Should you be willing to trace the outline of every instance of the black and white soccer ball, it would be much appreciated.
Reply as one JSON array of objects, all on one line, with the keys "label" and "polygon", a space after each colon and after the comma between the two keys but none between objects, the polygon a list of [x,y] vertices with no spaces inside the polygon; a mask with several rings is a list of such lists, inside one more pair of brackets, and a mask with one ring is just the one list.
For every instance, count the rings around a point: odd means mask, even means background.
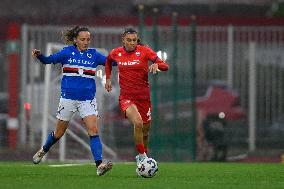
[{"label": "black and white soccer ball", "polygon": [[151,178],[155,176],[158,171],[158,165],[156,161],[152,158],[146,158],[138,164],[136,171],[137,175],[138,175],[145,178]]}]

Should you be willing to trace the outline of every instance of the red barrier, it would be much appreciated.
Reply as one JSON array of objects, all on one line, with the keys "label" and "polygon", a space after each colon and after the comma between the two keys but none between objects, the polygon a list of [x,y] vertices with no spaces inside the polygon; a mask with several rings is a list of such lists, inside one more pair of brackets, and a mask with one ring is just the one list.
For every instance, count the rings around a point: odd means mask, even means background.
[{"label": "red barrier", "polygon": [[8,147],[11,149],[15,149],[17,144],[17,135],[18,127],[19,127],[17,115],[18,111],[18,87],[19,89],[18,81],[19,69],[18,65],[19,59],[19,44],[20,28],[18,24],[14,23],[10,23],[8,27],[7,34],[7,48],[8,66],[8,120],[7,129]]}]

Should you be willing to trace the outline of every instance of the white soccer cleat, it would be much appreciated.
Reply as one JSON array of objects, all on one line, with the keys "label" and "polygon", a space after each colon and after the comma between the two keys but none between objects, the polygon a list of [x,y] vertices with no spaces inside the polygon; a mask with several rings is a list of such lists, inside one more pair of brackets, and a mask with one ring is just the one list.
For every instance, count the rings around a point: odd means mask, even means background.
[{"label": "white soccer cleat", "polygon": [[40,162],[44,156],[47,152],[44,152],[43,148],[41,147],[39,151],[37,151],[37,152],[33,157],[33,163],[36,164],[40,163]]},{"label": "white soccer cleat", "polygon": [[136,174],[139,176],[141,176],[139,170],[137,166],[136,170]]},{"label": "white soccer cleat", "polygon": [[137,167],[140,163],[141,162],[146,158],[147,158],[147,155],[143,156],[137,155],[135,157],[137,165]]},{"label": "white soccer cleat", "polygon": [[111,161],[106,162],[108,163],[101,163],[97,168],[97,175],[100,176],[104,175],[104,174],[112,169],[112,165],[113,165]]},{"label": "white soccer cleat", "polygon": [[140,160],[139,155],[136,155],[135,158],[137,165],[138,166],[140,162]]}]

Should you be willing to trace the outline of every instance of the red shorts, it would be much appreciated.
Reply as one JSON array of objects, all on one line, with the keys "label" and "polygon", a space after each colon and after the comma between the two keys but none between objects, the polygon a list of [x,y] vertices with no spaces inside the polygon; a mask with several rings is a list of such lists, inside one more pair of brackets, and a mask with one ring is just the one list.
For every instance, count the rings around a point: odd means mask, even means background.
[{"label": "red shorts", "polygon": [[133,104],[137,107],[138,111],[140,114],[142,118],[144,124],[146,124],[150,122],[151,120],[151,102],[148,100],[138,100],[140,101],[124,99],[119,99],[119,103],[121,111],[123,112],[125,116],[126,116],[125,112],[128,107]]}]

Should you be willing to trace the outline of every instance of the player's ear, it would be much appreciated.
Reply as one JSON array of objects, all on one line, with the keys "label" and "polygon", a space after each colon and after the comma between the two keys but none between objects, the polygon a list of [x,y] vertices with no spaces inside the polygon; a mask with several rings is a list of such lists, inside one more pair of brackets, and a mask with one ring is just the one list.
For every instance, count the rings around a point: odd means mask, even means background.
[{"label": "player's ear", "polygon": [[123,37],[122,35],[122,44],[125,45],[124,35]]}]

